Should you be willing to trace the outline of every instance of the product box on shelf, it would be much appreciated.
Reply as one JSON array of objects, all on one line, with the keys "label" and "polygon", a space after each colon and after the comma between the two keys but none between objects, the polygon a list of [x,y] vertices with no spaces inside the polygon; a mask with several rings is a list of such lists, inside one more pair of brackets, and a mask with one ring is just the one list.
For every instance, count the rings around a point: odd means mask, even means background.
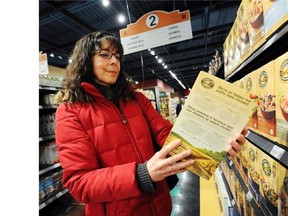
[{"label": "product box on shelf", "polygon": [[288,147],[288,52],[286,52],[286,53],[276,59],[275,59],[274,63],[275,71],[275,79],[277,88],[276,89],[276,132],[277,142],[283,145]]},{"label": "product box on shelf", "polygon": [[264,25],[263,5],[263,0],[248,0],[250,1],[245,1],[247,2],[248,18],[248,25],[250,36],[249,34],[250,48],[250,52],[252,53],[257,49],[265,42]]},{"label": "product box on shelf", "polygon": [[242,178],[247,186],[248,186],[248,170],[250,165],[249,161],[248,157],[249,159],[249,144],[246,144],[250,141],[246,140],[243,146],[242,152],[241,163],[240,161],[241,165],[241,170],[240,175],[241,173]]},{"label": "product box on shelf", "polygon": [[[250,97],[256,99],[254,100],[258,100],[257,91],[257,82],[256,75],[254,71],[252,71],[243,78],[244,82],[244,87],[246,91],[250,92]],[[249,129],[253,130],[254,129],[258,129],[258,120],[257,111],[257,107],[256,107],[248,123],[248,125]]]},{"label": "product box on shelf", "polygon": [[267,154],[265,152],[259,151],[260,176],[260,185],[259,189],[260,193],[259,201],[261,209],[262,209],[266,216],[267,215],[272,216],[277,215],[278,209],[278,198],[279,194],[277,184],[277,179],[278,173],[277,166],[277,162],[273,159]]},{"label": "product box on shelf", "polygon": [[270,36],[280,28],[284,23],[288,21],[288,1],[286,0],[265,0],[267,1],[263,1],[264,19],[264,23],[265,37],[267,38]]},{"label": "product box on shelf", "polygon": [[240,182],[238,186],[237,199],[237,204],[238,210],[240,215],[244,215],[245,209],[245,193],[241,185],[240,186]]},{"label": "product box on shelf", "polygon": [[232,73],[232,72],[239,63],[240,58],[239,53],[240,52],[236,53],[236,47],[237,45],[234,30],[237,26],[236,27],[234,23],[225,41],[223,46],[224,52],[224,77],[226,77]]},{"label": "product box on shelf", "polygon": [[262,151],[257,147],[252,144],[253,143],[247,142],[247,145],[249,153],[248,162],[250,165],[248,171],[248,187],[257,202],[258,202],[259,198],[259,192],[260,176],[259,157],[259,151]]},{"label": "product box on shelf", "polygon": [[285,216],[287,216],[288,214],[288,172],[287,168],[278,163],[277,165],[278,175],[278,189],[279,193],[278,202],[278,215]]},{"label": "product box on shelf", "polygon": [[258,129],[259,133],[275,142],[276,138],[276,126],[275,109],[276,107],[275,84],[274,61],[271,61],[261,67],[255,71],[258,82],[257,89],[257,93],[259,100],[257,112],[258,118]]},{"label": "product box on shelf", "polygon": [[240,59],[239,63],[241,64],[242,62],[246,60],[250,53],[250,45],[249,40],[250,34],[250,30],[248,27],[249,23],[248,22],[248,1],[241,1],[241,3],[237,12],[237,16],[235,20],[238,26],[237,31],[235,34],[237,45],[237,49],[239,50],[240,54]]}]

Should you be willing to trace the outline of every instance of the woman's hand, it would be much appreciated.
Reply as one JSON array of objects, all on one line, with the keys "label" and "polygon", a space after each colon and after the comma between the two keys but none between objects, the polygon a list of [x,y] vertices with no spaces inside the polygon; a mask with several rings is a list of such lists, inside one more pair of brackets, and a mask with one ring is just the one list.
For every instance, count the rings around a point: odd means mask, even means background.
[{"label": "woman's hand", "polygon": [[189,150],[184,151],[175,155],[168,157],[167,156],[173,149],[181,145],[181,140],[176,140],[165,146],[159,151],[155,153],[153,157],[149,160],[147,162],[147,169],[151,179],[154,182],[160,181],[164,179],[164,178],[168,176],[186,171],[186,168],[190,166],[194,163],[194,160],[190,159],[185,160],[187,161],[182,161],[182,160],[191,155],[191,151]]},{"label": "woman's hand", "polygon": [[227,155],[231,158],[235,157],[237,153],[239,153],[242,149],[246,139],[245,136],[246,136],[248,132],[248,128],[246,126],[242,131],[241,133],[236,140],[233,140],[229,143],[230,145],[227,150]]}]

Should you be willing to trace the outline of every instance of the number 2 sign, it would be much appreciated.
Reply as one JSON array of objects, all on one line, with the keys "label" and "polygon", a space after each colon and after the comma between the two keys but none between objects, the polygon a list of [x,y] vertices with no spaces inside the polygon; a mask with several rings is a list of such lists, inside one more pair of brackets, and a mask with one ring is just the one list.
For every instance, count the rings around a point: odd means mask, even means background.
[{"label": "number 2 sign", "polygon": [[127,54],[136,52],[176,42],[186,40],[192,38],[192,29],[189,10],[182,12],[178,10],[170,12],[160,11],[153,11],[148,13],[144,15],[135,23],[130,24],[124,29],[120,29],[120,34],[121,42],[123,46],[125,55]]}]

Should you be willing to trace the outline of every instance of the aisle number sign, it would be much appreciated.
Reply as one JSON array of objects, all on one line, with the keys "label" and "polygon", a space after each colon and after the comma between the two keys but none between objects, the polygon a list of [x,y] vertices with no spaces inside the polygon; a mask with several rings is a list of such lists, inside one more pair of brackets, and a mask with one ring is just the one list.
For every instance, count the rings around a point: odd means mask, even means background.
[{"label": "aisle number sign", "polygon": [[192,29],[189,10],[181,12],[178,10],[170,12],[160,11],[153,11],[148,13],[144,15],[135,23],[129,24],[126,29],[121,29],[120,32],[121,43],[122,43],[124,50],[124,55],[152,48],[185,40],[192,38]]}]

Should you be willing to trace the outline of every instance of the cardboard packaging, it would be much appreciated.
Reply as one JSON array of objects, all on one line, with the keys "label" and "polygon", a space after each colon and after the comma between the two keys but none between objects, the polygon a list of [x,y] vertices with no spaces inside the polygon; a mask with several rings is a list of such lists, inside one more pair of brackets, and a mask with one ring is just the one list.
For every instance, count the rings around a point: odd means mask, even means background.
[{"label": "cardboard packaging", "polygon": [[288,52],[286,52],[286,53],[276,59],[275,59],[274,63],[275,71],[275,80],[277,88],[276,89],[276,132],[277,142],[285,146],[288,146]]},{"label": "cardboard packaging", "polygon": [[286,0],[267,0],[263,1],[264,21],[264,26],[265,38],[268,38],[280,28],[288,19],[288,1]]},{"label": "cardboard packaging", "polygon": [[275,84],[274,62],[274,60],[257,69],[256,73],[258,78],[257,93],[260,100],[258,101],[259,103],[257,110],[258,120],[258,127],[259,133],[275,142],[276,140],[276,124],[275,111],[276,107]]},{"label": "cardboard packaging", "polygon": [[279,194],[277,186],[277,175],[278,177],[277,168],[277,162],[268,155],[265,153],[261,151],[259,151],[259,155],[260,175],[260,185],[259,189],[260,193],[260,201],[259,199],[260,206],[264,213],[271,216],[277,215],[278,209],[278,198]]},{"label": "cardboard packaging", "polygon": [[263,5],[263,0],[248,0],[250,1],[245,1],[247,2],[248,12],[248,24],[250,36],[249,38],[250,44],[250,52],[252,53],[257,49],[265,42],[264,25]]},{"label": "cardboard packaging", "polygon": [[278,163],[277,169],[278,171],[278,185],[277,183],[279,193],[278,202],[278,215],[285,216],[287,216],[288,214],[288,171],[285,167]]},{"label": "cardboard packaging", "polygon": [[247,140],[247,145],[249,153],[248,161],[249,165],[248,176],[248,187],[257,202],[258,202],[259,198],[259,192],[260,176],[259,157],[259,149],[248,141]]}]

